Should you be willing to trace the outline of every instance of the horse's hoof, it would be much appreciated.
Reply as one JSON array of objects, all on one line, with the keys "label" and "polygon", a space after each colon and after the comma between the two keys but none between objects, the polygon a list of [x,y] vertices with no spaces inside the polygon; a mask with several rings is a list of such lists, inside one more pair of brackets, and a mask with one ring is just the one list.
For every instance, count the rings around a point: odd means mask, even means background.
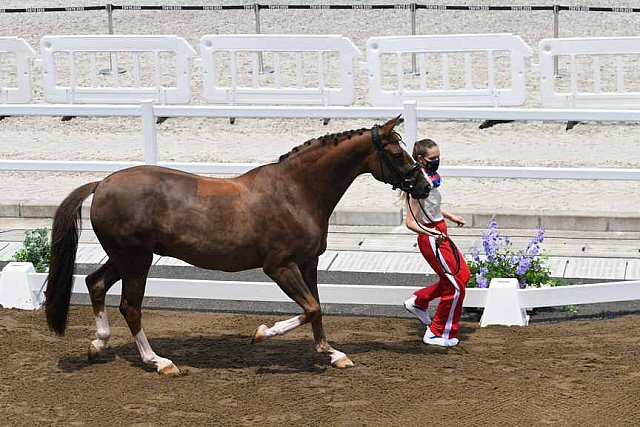
[{"label": "horse's hoof", "polygon": [[251,342],[252,344],[261,342],[267,339],[266,332],[269,328],[264,324],[259,326],[255,332]]},{"label": "horse's hoof", "polygon": [[174,375],[178,375],[180,374],[180,370],[172,363],[171,364],[159,370],[158,373],[162,375],[168,375],[166,376]]},{"label": "horse's hoof", "polygon": [[87,355],[88,357],[89,362],[92,362],[98,358],[100,354],[100,350],[99,350],[95,347],[93,343],[92,342],[89,346]]},{"label": "horse's hoof", "polygon": [[332,363],[332,366],[339,369],[351,368],[355,366],[353,362],[347,357],[346,356],[339,359]]}]

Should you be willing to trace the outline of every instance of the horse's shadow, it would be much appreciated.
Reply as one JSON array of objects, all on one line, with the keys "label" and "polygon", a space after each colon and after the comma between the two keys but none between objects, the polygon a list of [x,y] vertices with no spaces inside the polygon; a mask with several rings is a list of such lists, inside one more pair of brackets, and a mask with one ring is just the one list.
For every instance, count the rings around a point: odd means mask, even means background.
[{"label": "horse's shadow", "polygon": [[[171,359],[179,368],[214,369],[238,369],[251,367],[258,368],[259,373],[278,373],[282,374],[302,372],[321,373],[330,367],[329,355],[318,354],[315,350],[312,339],[297,339],[275,338],[269,341],[251,345],[249,336],[237,335],[213,336],[161,337],[150,340],[154,350],[159,355]],[[400,354],[428,354],[449,350],[438,348],[428,347],[422,344],[420,329],[408,326],[406,340],[390,342],[371,341],[365,342],[338,342],[332,343],[339,350],[354,358],[357,366],[359,355],[372,352],[386,352]],[[113,362],[118,357],[137,367],[152,371],[154,370],[142,362],[135,344],[131,343],[108,347],[99,358],[92,362],[88,361],[86,353],[60,358],[59,367],[63,372],[76,372],[95,364],[108,363]],[[464,339],[465,331],[461,330],[459,336]]]}]

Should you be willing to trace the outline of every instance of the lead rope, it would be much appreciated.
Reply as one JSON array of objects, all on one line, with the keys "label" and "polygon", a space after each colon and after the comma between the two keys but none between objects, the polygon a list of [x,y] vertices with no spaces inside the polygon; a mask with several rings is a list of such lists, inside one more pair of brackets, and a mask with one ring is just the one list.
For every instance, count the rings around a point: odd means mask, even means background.
[{"label": "lead rope", "polygon": [[[436,258],[440,266],[445,273],[450,275],[455,276],[460,272],[461,264],[458,248],[450,237],[441,232],[440,234],[448,241],[452,248],[453,253],[456,264],[456,271],[452,272],[443,262],[438,255],[438,251],[440,244],[435,238]],[[407,203],[410,212],[414,220],[419,227],[423,230],[431,234],[429,230],[420,223],[417,219],[412,209],[409,200]],[[422,212],[429,221],[433,223],[434,222],[424,209],[424,208],[420,202],[418,202]]]}]

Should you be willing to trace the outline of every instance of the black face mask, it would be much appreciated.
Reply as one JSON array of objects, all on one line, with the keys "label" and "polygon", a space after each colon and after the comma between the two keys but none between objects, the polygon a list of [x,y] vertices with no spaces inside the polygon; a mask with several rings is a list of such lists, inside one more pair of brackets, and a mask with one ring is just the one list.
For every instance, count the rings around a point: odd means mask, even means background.
[{"label": "black face mask", "polygon": [[426,163],[426,169],[427,173],[434,173],[438,170],[440,161],[441,160],[437,159],[435,160],[427,160]]}]

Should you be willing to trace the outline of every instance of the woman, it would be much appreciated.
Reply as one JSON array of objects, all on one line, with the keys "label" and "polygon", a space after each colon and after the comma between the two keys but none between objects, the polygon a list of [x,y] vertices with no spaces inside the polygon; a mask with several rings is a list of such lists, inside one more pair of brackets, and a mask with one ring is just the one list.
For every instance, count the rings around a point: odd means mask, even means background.
[{"label": "woman", "polygon": [[[418,245],[422,254],[439,278],[438,282],[414,292],[413,296],[405,301],[405,308],[412,313],[428,326],[422,342],[426,344],[448,347],[457,345],[459,341],[456,337],[467,283],[470,277],[470,272],[462,254],[448,237],[445,219],[452,221],[460,227],[465,225],[464,218],[449,213],[441,209],[441,195],[439,189],[443,180],[437,172],[440,160],[440,151],[438,146],[432,139],[424,139],[414,143],[413,156],[426,172],[433,185],[428,198],[419,200],[407,196],[406,217],[405,223],[407,227],[418,234]],[[432,321],[427,312],[429,302],[436,298],[441,298]]]}]

